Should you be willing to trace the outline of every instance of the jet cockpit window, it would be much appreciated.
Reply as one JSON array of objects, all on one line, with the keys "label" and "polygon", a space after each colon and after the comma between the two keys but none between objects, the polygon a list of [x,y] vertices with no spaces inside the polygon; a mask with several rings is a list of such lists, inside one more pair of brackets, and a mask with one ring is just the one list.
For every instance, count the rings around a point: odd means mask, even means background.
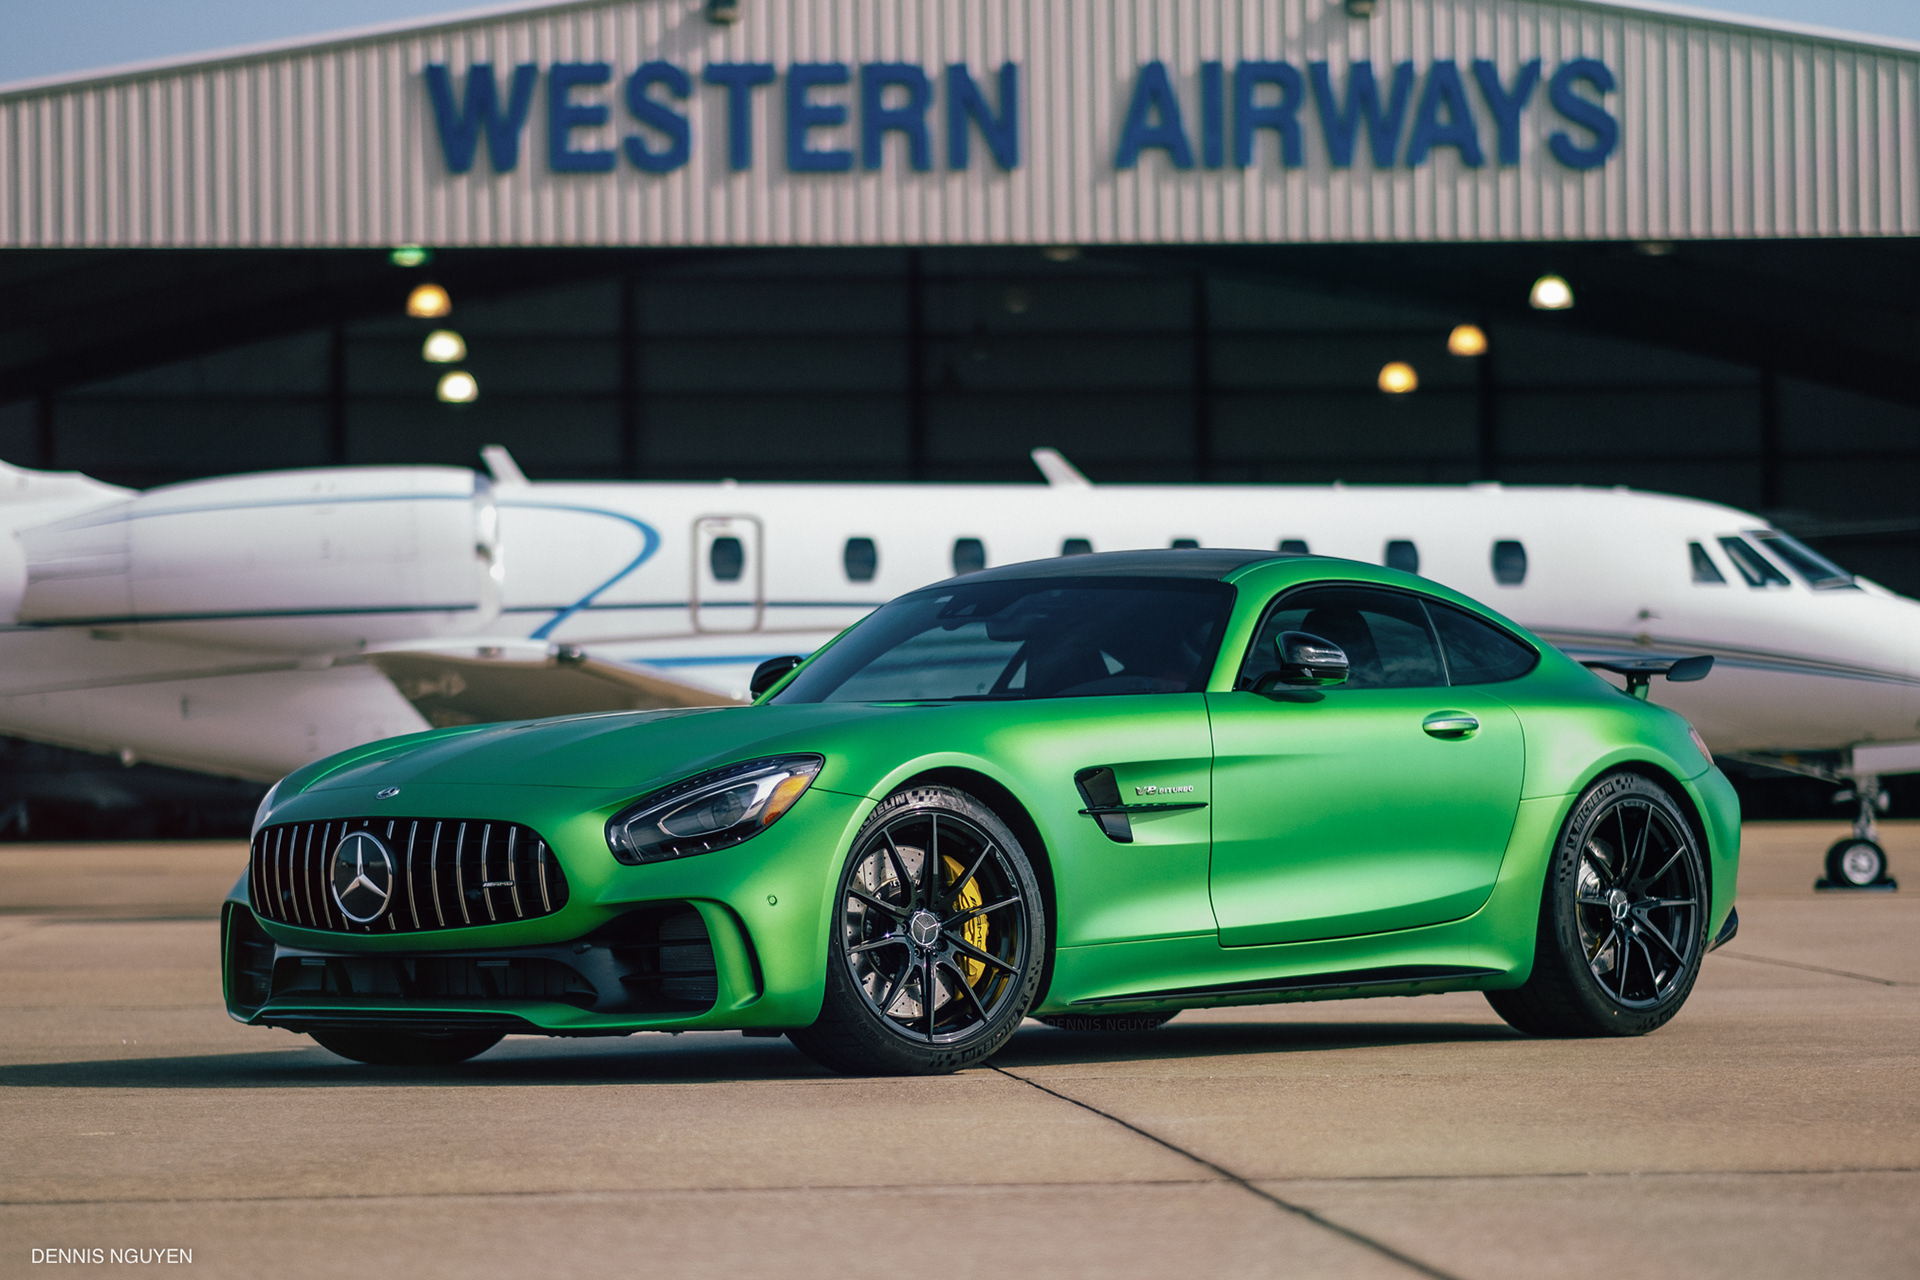
[{"label": "jet cockpit window", "polygon": [[1791,536],[1777,531],[1765,531],[1752,534],[1758,541],[1815,589],[1857,587],[1853,575]]},{"label": "jet cockpit window", "polygon": [[1695,584],[1708,585],[1726,585],[1726,578],[1704,547],[1700,542],[1689,542],[1688,546],[1691,565],[1692,580]]},{"label": "jet cockpit window", "polygon": [[1719,541],[1743,579],[1752,587],[1789,586],[1790,582],[1786,575],[1754,547],[1741,537],[1721,537]]},{"label": "jet cockpit window", "polygon": [[877,548],[874,540],[868,537],[851,537],[846,540],[843,551],[843,566],[846,577],[850,582],[863,583],[873,581],[877,572]]}]

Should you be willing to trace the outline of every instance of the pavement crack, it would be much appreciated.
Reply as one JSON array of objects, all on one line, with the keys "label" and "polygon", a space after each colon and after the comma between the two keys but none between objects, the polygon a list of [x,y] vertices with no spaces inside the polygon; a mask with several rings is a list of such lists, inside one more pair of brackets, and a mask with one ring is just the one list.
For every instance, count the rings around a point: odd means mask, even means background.
[{"label": "pavement crack", "polygon": [[1111,1113],[989,1062],[990,1069],[1057,1099],[1078,1107],[1132,1132],[1202,1167],[1284,1212],[1302,1219],[1378,1254],[1432,1280],[1460,1280],[1453,1275],[1398,1250],[1382,1241],[1332,1220],[1305,1206],[1289,1201],[1266,1190],[1245,1177],[1171,1141]]},{"label": "pavement crack", "polygon": [[1836,976],[1885,986],[1898,987],[1910,986],[1914,984],[1817,965],[1759,956],[1744,952],[1731,952],[1723,950],[1717,953],[1728,958]]}]

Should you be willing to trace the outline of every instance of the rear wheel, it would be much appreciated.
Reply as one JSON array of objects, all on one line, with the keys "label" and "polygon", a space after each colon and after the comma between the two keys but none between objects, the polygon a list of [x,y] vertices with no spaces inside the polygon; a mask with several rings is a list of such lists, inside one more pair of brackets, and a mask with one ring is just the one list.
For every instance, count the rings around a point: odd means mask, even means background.
[{"label": "rear wheel", "polygon": [[798,1048],[827,1068],[847,1074],[928,1074],[951,1072],[981,1061],[1004,1045],[1034,1001],[1045,951],[1044,915],[1036,878],[1019,841],[987,807],[964,792],[945,787],[914,787],[897,792],[879,805],[856,838],[839,880],[821,1017],[813,1026],[788,1033]]},{"label": "rear wheel", "polygon": [[1693,829],[1666,792],[1641,775],[1621,772],[1598,779],[1574,806],[1551,859],[1544,890],[1532,973],[1523,987],[1486,993],[1496,1013],[1518,1030],[1540,1036],[1621,1036],[1645,1034],[1670,1020],[1689,995],[1706,948],[1707,906],[1705,864]]},{"label": "rear wheel", "polygon": [[486,1031],[442,1033],[395,1031],[345,1031],[313,1032],[311,1037],[323,1047],[340,1056],[371,1065],[398,1066],[449,1065],[465,1061],[490,1049],[503,1038],[502,1033]]}]

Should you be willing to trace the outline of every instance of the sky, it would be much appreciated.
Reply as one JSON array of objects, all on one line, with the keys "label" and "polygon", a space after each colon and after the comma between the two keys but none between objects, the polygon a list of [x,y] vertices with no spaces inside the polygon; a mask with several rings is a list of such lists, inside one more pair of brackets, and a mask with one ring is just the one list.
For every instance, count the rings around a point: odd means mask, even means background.
[{"label": "sky", "polygon": [[[445,0],[0,0],[0,83],[304,36],[479,7],[489,0],[450,4]],[[1696,7],[1814,24],[1832,28],[1920,40],[1920,0],[1709,0]],[[744,0],[747,8],[782,0]]]}]

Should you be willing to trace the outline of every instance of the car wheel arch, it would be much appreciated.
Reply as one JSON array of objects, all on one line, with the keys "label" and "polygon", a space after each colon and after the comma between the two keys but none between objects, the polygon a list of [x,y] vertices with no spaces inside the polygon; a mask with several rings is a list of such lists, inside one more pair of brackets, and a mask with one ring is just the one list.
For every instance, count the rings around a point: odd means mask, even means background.
[{"label": "car wheel arch", "polygon": [[1651,761],[1631,759],[1613,762],[1584,781],[1575,795],[1576,799],[1598,778],[1608,773],[1623,772],[1636,774],[1663,791],[1681,812],[1699,846],[1706,893],[1710,902],[1713,889],[1712,849],[1703,818],[1689,793],[1677,778],[1663,767]]},{"label": "car wheel arch", "polygon": [[1046,953],[1035,1003],[1036,1007],[1045,1002],[1053,973],[1057,932],[1057,899],[1050,853],[1037,825],[1023,802],[1001,782],[982,772],[957,766],[948,766],[927,770],[901,780],[894,790],[918,786],[946,786],[968,793],[988,807],[1020,841],[1026,852],[1040,886],[1046,930]]}]

